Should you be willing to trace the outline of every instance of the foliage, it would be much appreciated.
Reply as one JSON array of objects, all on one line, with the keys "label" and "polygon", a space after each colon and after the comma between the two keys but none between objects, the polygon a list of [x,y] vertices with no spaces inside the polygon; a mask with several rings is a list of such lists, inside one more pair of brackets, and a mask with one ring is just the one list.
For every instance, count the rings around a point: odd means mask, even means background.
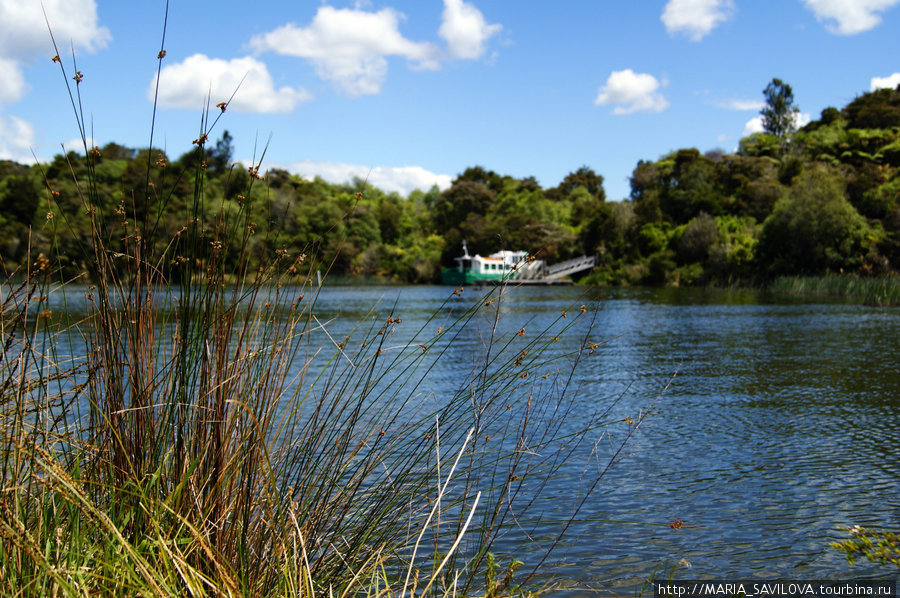
[{"label": "foliage", "polygon": [[847,120],[850,127],[859,129],[900,127],[900,88],[894,89],[880,89],[858,96],[843,109],[842,114]]},{"label": "foliage", "polygon": [[[556,187],[544,188],[533,177],[515,178],[478,165],[466,169],[446,188],[414,191],[407,197],[385,192],[359,180],[336,185],[317,178],[309,180],[279,169],[255,173],[254,167],[233,162],[232,141],[227,131],[172,160],[158,148],[131,149],[114,143],[98,148],[56,156],[49,164],[29,166],[0,161],[0,265],[9,273],[25,267],[27,250],[48,255],[55,250],[67,278],[90,272],[81,249],[91,246],[92,224],[78,194],[90,176],[97,200],[93,209],[107,220],[123,212],[131,222],[141,222],[140,233],[157,252],[165,248],[193,208],[198,184],[209,201],[197,214],[200,230],[210,230],[221,215],[237,230],[247,227],[250,236],[230,235],[221,242],[230,266],[245,258],[248,270],[258,269],[277,248],[295,255],[314,249],[331,255],[330,272],[344,277],[402,283],[438,282],[442,266],[451,266],[465,239],[471,252],[485,255],[501,249],[525,249],[552,263],[581,255],[595,255],[600,270],[585,278],[584,283],[623,284],[730,284],[762,281],[774,275],[841,270],[869,277],[895,273],[900,261],[900,127],[892,115],[900,108],[900,90],[878,90],[860,95],[842,109],[825,108],[820,117],[792,135],[788,146],[776,133],[755,133],[741,139],[735,153],[680,148],[653,160],[639,160],[630,177],[631,192],[627,201],[606,201],[602,176],[586,165],[568,173]],[[827,171],[832,182],[821,189],[829,201],[816,200],[786,227],[805,240],[790,239],[794,258],[780,253],[772,232],[790,218],[784,205],[804,205],[801,188]],[[793,115],[792,90],[775,79],[767,89],[772,112],[779,107]],[[850,232],[826,240],[807,237],[845,216]],[[123,242],[106,228],[100,231],[111,251],[121,251]],[[235,222],[252,205],[254,217],[240,226]],[[774,215],[764,243],[762,225]],[[264,182],[246,191],[256,175]],[[187,272],[172,271],[173,281]]]},{"label": "foliage", "polygon": [[[636,277],[625,273],[643,272],[636,280],[701,284],[764,281],[773,275],[843,271],[869,277],[895,274],[900,260],[900,211],[897,206],[900,175],[895,148],[900,147],[900,127],[858,128],[853,125],[884,125],[898,100],[894,90],[863,94],[842,111],[832,108],[824,109],[820,118],[792,135],[790,145],[772,132],[754,133],[741,140],[737,153],[709,152],[705,155],[692,148],[669,152],[656,161],[639,161],[632,174],[630,203],[636,219],[626,236],[629,249],[600,261],[610,272],[588,278],[593,281],[633,283]],[[785,118],[793,113],[792,89],[777,80],[767,89],[768,109],[775,113],[776,104],[786,110]],[[677,276],[674,271],[664,277],[646,274],[666,263],[666,251],[675,251]],[[709,219],[697,220],[702,212],[715,219],[718,237],[712,244],[712,227]],[[880,114],[879,119],[862,120],[860,114]],[[663,222],[671,228],[664,234]]]},{"label": "foliage", "polygon": [[736,282],[750,280],[753,275],[756,262],[756,256],[760,227],[752,217],[727,216],[716,217],[716,228],[718,232],[718,239],[709,250],[708,266],[710,279],[717,282],[730,285]]},{"label": "foliage", "polygon": [[702,261],[708,258],[711,248],[718,239],[718,230],[716,220],[705,212],[701,212],[685,226],[678,242],[678,254],[680,259],[686,263]]},{"label": "foliage", "polygon": [[863,556],[871,561],[886,565],[891,564],[900,569],[900,536],[895,532],[855,526],[847,529],[850,539],[831,543],[832,548],[844,553],[848,561],[852,564],[858,557]]},{"label": "foliage", "polygon": [[549,189],[546,194],[553,199],[563,199],[567,197],[574,191],[579,188],[583,189],[591,196],[600,202],[605,201],[605,193],[603,187],[603,177],[587,166],[582,166],[577,170],[568,174],[556,189]]},{"label": "foliage", "polygon": [[760,112],[762,119],[763,131],[783,140],[787,140],[796,128],[796,116],[799,110],[794,103],[794,94],[790,85],[777,78],[773,78],[764,90],[765,106]]},{"label": "foliage", "polygon": [[771,274],[835,272],[858,269],[866,259],[870,258],[881,233],[866,222],[845,197],[840,176],[824,167],[819,167],[803,173],[786,198],[779,201],[763,225],[757,252]]},{"label": "foliage", "polygon": [[770,133],[764,132],[755,132],[741,139],[739,143],[738,155],[758,157],[775,157],[780,153],[781,143],[780,139],[776,136]]}]

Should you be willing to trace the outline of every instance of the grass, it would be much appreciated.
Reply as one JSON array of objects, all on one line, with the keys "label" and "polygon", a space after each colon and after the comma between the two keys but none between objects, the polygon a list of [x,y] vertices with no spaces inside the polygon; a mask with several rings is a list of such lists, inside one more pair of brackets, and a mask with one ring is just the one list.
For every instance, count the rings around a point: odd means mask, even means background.
[{"label": "grass", "polygon": [[[149,184],[156,165],[148,151],[147,196],[119,206],[109,218],[97,190],[80,97],[81,76],[71,79],[59,60],[84,145],[86,176],[71,173],[83,208],[91,218],[91,246],[81,248],[85,280],[60,279],[61,254],[32,256],[26,269],[8,273],[0,291],[0,594],[11,596],[329,596],[522,595],[546,582],[541,569],[640,421],[633,422],[609,458],[583,479],[569,516],[545,542],[543,556],[524,564],[493,549],[498,536],[520,533],[524,543],[552,494],[550,484],[562,464],[590,443],[608,420],[614,399],[589,415],[573,413],[582,363],[592,351],[590,310],[575,308],[542,325],[532,322],[517,333],[503,334],[500,315],[510,289],[500,286],[462,310],[453,303],[462,289],[448,293],[443,308],[416,330],[407,330],[396,312],[385,318],[375,309],[338,340],[316,316],[316,271],[326,271],[330,257],[318,255],[315,242],[297,257],[275,248],[259,268],[250,268],[249,241],[261,233],[277,248],[277,231],[256,231],[251,224],[266,208],[259,162],[252,165],[249,187],[239,214],[212,203],[204,187],[204,146],[218,120],[202,115],[194,173],[193,200],[179,228],[163,243],[156,243],[166,216],[166,190]],[[426,382],[472,326],[485,327],[487,339],[467,380],[423,398]],[[47,235],[64,240],[67,222],[48,218]],[[559,336],[584,335],[571,351],[554,351]],[[48,307],[58,302],[67,308],[56,314]]]},{"label": "grass", "polygon": [[850,275],[825,275],[823,276],[785,276],[777,277],[767,289],[777,293],[818,295],[847,297],[857,299],[866,304],[883,306],[892,305],[900,305],[900,277],[862,277]]}]

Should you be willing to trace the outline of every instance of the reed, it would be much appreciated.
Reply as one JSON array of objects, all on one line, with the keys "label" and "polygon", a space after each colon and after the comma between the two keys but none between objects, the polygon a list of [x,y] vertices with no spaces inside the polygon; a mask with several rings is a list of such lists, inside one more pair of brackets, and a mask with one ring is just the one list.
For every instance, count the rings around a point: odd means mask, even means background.
[{"label": "reed", "polygon": [[877,277],[864,277],[843,274],[839,275],[830,274],[821,276],[785,276],[776,278],[769,286],[769,290],[779,293],[846,297],[857,300],[866,304],[884,306],[900,304],[900,278],[887,276]]},{"label": "reed", "polygon": [[[82,281],[60,278],[62,254],[33,256],[24,271],[9,272],[0,287],[0,594],[12,596],[144,595],[149,596],[504,595],[543,585],[542,567],[641,420],[616,439],[616,449],[585,478],[567,518],[544,544],[544,557],[525,564],[493,550],[498,537],[519,532],[524,543],[549,499],[551,479],[567,459],[580,455],[609,420],[614,398],[588,415],[573,413],[583,362],[594,349],[591,310],[575,308],[547,323],[530,322],[516,333],[503,333],[501,309],[511,288],[502,285],[462,310],[455,302],[462,290],[448,291],[446,303],[421,328],[408,330],[397,311],[376,307],[347,334],[334,339],[334,322],[318,320],[316,272],[327,271],[332,256],[319,255],[317,242],[293,257],[278,247],[278,230],[255,230],[266,209],[265,183],[255,162],[237,213],[211,201],[204,186],[205,143],[222,114],[201,116],[194,172],[171,173],[147,151],[146,195],[113,208],[97,191],[94,173],[97,150],[88,146],[78,75],[72,80],[59,60],[83,142],[84,168],[71,167],[78,200],[91,219],[91,246],[78,248],[87,270]],[[486,340],[467,378],[439,392],[423,390],[448,353],[474,326],[485,332]],[[172,230],[166,185],[193,180],[193,201]],[[64,240],[67,222],[48,219],[48,235]],[[555,350],[559,337],[582,337],[570,351]],[[266,247],[260,268],[250,268],[251,252]],[[60,314],[49,309],[56,301],[67,307]],[[58,197],[48,188],[50,209]]]}]

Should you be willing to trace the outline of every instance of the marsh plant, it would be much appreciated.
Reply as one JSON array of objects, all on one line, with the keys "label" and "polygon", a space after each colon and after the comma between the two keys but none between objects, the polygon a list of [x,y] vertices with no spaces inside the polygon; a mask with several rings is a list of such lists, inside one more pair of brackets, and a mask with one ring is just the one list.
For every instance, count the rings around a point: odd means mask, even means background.
[{"label": "marsh plant", "polygon": [[[69,72],[57,56],[83,140],[83,156],[70,155],[72,184],[67,190],[47,189],[47,224],[39,233],[54,240],[52,255],[32,255],[24,268],[7,272],[0,291],[0,594],[11,596],[146,595],[150,596],[501,595],[543,587],[548,559],[641,420],[630,420],[602,455],[590,450],[610,420],[615,398],[573,416],[585,361],[598,345],[590,342],[592,310],[577,305],[548,322],[526,322],[511,333],[501,325],[508,285],[463,302],[463,289],[448,289],[446,303],[424,324],[413,330],[391,306],[375,308],[345,334],[333,335],[334,323],[318,319],[319,277],[335,257],[321,254],[319,238],[295,256],[278,247],[278,231],[266,228],[267,195],[260,165],[230,166],[246,185],[232,185],[225,200],[211,200],[204,185],[210,154],[207,143],[228,101],[203,114],[191,170],[175,172],[149,149],[142,192],[124,200],[100,196],[96,183],[100,152],[90,146],[80,100],[81,71]],[[571,508],[550,533],[535,534],[543,512],[561,504],[549,491],[556,471],[577,457],[584,476],[578,493],[566,499]],[[452,349],[475,328],[484,341],[467,378],[436,389],[429,381]],[[69,246],[62,202],[77,202],[91,222],[91,246]],[[541,556],[519,562],[496,542],[539,545]],[[190,181],[191,201],[173,208],[171,190]],[[81,277],[63,278],[61,263],[72,264],[73,253],[85,269]]]},{"label": "marsh plant", "polygon": [[900,281],[895,277],[870,277],[866,278],[854,275],[844,274],[837,275],[811,276],[778,277],[769,285],[768,290],[778,293],[817,295],[843,297],[853,299],[869,305],[890,306],[900,304]]}]

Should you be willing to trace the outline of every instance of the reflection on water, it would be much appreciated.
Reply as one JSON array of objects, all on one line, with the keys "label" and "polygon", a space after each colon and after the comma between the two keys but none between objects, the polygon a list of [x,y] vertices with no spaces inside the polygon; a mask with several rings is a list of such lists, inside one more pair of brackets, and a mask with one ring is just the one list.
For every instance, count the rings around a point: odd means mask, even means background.
[{"label": "reflection on water", "polygon": [[689,577],[813,577],[892,572],[866,564],[851,568],[826,544],[839,535],[838,526],[851,524],[896,526],[900,520],[900,453],[898,449],[900,413],[900,311],[838,304],[756,302],[688,291],[689,302],[671,291],[656,294],[644,290],[634,298],[627,292],[617,293],[601,304],[610,324],[623,334],[605,366],[643,376],[641,391],[653,393],[653,372],[657,386],[670,370],[679,372],[633,446],[633,456],[610,475],[607,501],[597,501],[596,516],[659,523],[681,519],[688,528],[585,524],[580,545],[602,545],[604,568],[595,572],[597,578],[633,575],[635,566],[620,567],[618,557],[640,555],[648,564],[688,559],[693,565]]},{"label": "reflection on water", "polygon": [[[595,304],[579,288],[531,287],[515,289],[501,305],[501,333],[508,334],[522,327],[537,331],[563,311],[586,303],[597,309],[591,341],[607,340],[580,371],[577,405],[591,411],[619,396],[614,417],[634,416],[652,403],[652,413],[582,513],[556,560],[561,572],[583,586],[630,587],[657,567],[688,559],[690,578],[840,578],[892,574],[893,570],[861,562],[852,567],[827,542],[843,538],[842,525],[900,526],[900,310],[813,300],[783,299],[751,293],[631,289],[603,291]],[[393,343],[450,323],[485,290],[469,289],[445,304],[451,289],[444,287],[325,287],[312,310],[334,339],[340,339],[368,314],[382,319],[393,312],[404,320]],[[426,394],[459,388],[489,344],[493,321],[486,315],[463,332],[420,391]],[[585,478],[585,455],[576,455],[555,486],[560,513],[548,508],[536,531],[551,529]],[[502,546],[526,562],[535,549],[522,543]],[[679,530],[667,525],[677,518],[685,523]]]}]

